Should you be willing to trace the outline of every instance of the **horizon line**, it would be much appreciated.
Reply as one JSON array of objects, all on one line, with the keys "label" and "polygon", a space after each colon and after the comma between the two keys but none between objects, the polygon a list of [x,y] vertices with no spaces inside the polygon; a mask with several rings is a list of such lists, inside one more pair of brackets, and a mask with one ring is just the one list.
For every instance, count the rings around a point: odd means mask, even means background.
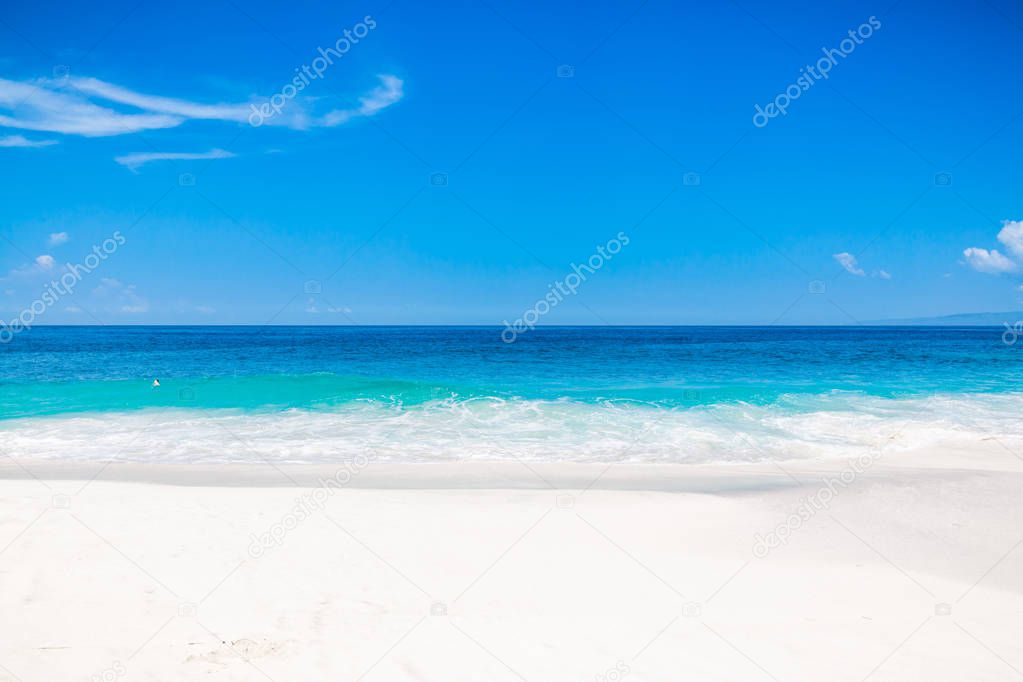
[{"label": "horizon line", "polygon": [[[548,329],[564,329],[683,328],[703,327],[718,328],[883,328],[971,328],[978,329],[989,328],[1000,329],[998,324],[918,324],[894,323],[806,324],[759,324],[751,323],[729,324],[710,323],[668,324],[652,324],[538,325],[530,331]],[[37,324],[30,328],[64,328],[149,327],[181,328],[186,327],[244,327],[319,328],[450,328],[503,329],[504,325],[447,323],[429,324],[394,323],[384,324],[297,324],[251,323],[240,322],[215,324],[205,323],[129,323],[107,324],[102,323],[88,324]]]}]

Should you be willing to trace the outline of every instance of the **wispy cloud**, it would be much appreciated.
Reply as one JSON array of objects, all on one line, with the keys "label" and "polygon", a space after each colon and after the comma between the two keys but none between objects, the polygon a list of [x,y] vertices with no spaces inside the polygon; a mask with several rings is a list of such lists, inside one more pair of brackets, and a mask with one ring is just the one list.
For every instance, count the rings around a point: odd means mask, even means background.
[{"label": "wispy cloud", "polygon": [[53,270],[56,264],[55,258],[48,254],[43,254],[36,257],[32,263],[26,263],[11,270],[3,277],[0,280],[4,281],[8,281],[25,278],[30,278]]},{"label": "wispy cloud", "polygon": [[57,232],[49,234],[48,240],[48,244],[52,246],[60,245],[65,243],[69,240],[69,236],[67,232]]},{"label": "wispy cloud", "polygon": [[21,135],[11,135],[0,137],[0,147],[17,148],[36,148],[50,146],[57,144],[57,140],[30,140]]},{"label": "wispy cloud", "polygon": [[114,161],[134,171],[143,165],[151,162],[167,160],[192,160],[215,159],[231,158],[236,155],[223,149],[213,149],[207,152],[196,153],[180,152],[146,152],[132,153],[116,157]]},{"label": "wispy cloud", "polygon": [[[963,253],[967,264],[978,271],[990,274],[1002,274],[1016,271],[1020,268],[1012,259],[995,249],[989,250],[977,247],[968,247]],[[1002,228],[997,235],[997,240],[1005,246],[1009,252],[1018,257],[1023,258],[1023,221],[1004,220]]]},{"label": "wispy cloud", "polygon": [[857,276],[866,276],[864,270],[858,266],[857,258],[848,252],[843,252],[841,253],[833,254],[833,258],[848,272]]},{"label": "wispy cloud", "polygon": [[93,137],[125,134],[154,129],[175,127],[185,121],[182,117],[156,113],[125,113],[92,103],[83,94],[61,89],[63,82],[46,79],[26,83],[0,79],[0,109],[10,113],[0,115],[0,126],[29,130]]},{"label": "wispy cloud", "polygon": [[[247,102],[209,104],[178,98],[142,93],[94,78],[73,77],[61,79],[40,79],[22,82],[0,78],[0,127],[92,137],[112,136],[177,127],[190,120],[209,120],[245,124],[252,110],[252,105],[266,100],[255,96]],[[336,109],[319,116],[310,110],[315,100],[309,99],[293,103],[288,114],[268,120],[267,124],[299,129],[336,126],[358,117],[372,116],[403,98],[403,81],[394,75],[379,75],[380,84],[358,99],[359,107]],[[5,138],[13,141],[5,146],[42,146],[19,136]]]},{"label": "wispy cloud", "polygon": [[177,116],[183,119],[237,121],[244,121],[247,115],[247,104],[203,104],[180,99],[139,93],[120,86],[93,78],[70,78],[70,84],[76,91],[101,99],[148,111]]},{"label": "wispy cloud", "polygon": [[[833,258],[849,273],[859,277],[866,277],[868,273],[860,266],[857,257],[847,252],[833,254]],[[890,280],[892,275],[884,269],[872,270],[870,276],[886,280]]]},{"label": "wispy cloud", "polygon": [[360,106],[356,108],[336,110],[325,115],[321,120],[321,125],[331,127],[347,122],[353,118],[373,116],[381,110],[403,99],[403,81],[392,75],[380,75],[381,84],[375,88],[367,95],[360,98]]},{"label": "wispy cloud", "polygon": [[112,307],[119,312],[129,314],[138,314],[148,312],[150,303],[138,293],[134,284],[125,284],[115,278],[101,278],[99,286],[93,289],[93,295],[100,299],[105,301],[108,307]]}]

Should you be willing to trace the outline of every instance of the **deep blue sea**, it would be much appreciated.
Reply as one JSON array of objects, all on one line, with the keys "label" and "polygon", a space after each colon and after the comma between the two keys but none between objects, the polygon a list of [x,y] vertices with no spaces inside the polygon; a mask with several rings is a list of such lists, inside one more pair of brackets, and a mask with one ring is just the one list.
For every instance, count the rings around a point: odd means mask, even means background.
[{"label": "deep blue sea", "polygon": [[497,327],[131,327],[35,327],[0,347],[0,430],[6,452],[17,456],[175,461],[329,461],[367,452],[381,458],[414,461],[473,458],[616,461],[731,461],[853,453],[876,446],[919,447],[950,439],[961,445],[991,434],[1011,439],[1021,435],[1023,341],[1009,346],[998,328],[586,327],[537,328],[505,344]]}]

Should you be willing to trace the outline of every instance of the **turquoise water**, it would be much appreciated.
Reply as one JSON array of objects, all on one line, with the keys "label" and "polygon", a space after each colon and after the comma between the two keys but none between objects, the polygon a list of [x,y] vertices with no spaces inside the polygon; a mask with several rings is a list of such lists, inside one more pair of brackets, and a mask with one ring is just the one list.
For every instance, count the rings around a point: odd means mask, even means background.
[{"label": "turquoise water", "polygon": [[[906,417],[918,427],[979,435],[992,429],[1009,438],[1017,430],[1023,343],[1008,346],[997,328],[537,328],[507,345],[496,328],[392,327],[38,327],[0,347],[0,424],[7,446],[29,456],[207,459],[228,450],[297,461],[328,459],[371,446],[414,459],[501,456],[546,458],[611,459],[632,441],[629,458],[670,459],[714,458],[713,449],[727,447],[748,459],[810,448],[861,447],[885,425]],[[144,423],[152,423],[126,454],[114,452]],[[843,429],[862,430],[865,437],[839,433]],[[754,439],[754,447],[734,438]]]}]

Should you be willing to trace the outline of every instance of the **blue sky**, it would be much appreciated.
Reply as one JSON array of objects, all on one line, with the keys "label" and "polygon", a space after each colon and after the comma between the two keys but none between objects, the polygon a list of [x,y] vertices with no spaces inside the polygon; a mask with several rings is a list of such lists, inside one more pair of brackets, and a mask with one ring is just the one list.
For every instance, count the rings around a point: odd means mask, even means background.
[{"label": "blue sky", "polygon": [[[49,296],[32,323],[498,324],[518,318],[621,231],[630,242],[541,317],[541,324],[850,323],[877,319],[1023,309],[1023,172],[1020,161],[1023,138],[1023,10],[1009,2],[721,2],[454,2],[276,3],[213,1],[137,5],[133,2],[4,6],[0,19],[0,315],[8,321],[42,297],[69,264],[80,264],[116,232],[124,239],[66,293]],[[834,57],[827,79],[811,77],[782,114],[755,126],[753,116],[850,35],[860,36],[851,51]],[[251,113],[272,102],[280,106],[257,127]],[[314,63],[320,48],[339,50],[330,64]],[[875,17],[868,38],[857,32]]]}]

